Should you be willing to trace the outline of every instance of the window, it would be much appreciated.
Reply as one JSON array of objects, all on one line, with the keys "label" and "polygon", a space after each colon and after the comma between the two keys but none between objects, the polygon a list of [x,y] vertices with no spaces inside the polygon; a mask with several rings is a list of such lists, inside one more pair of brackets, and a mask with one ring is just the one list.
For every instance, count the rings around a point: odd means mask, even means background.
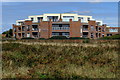
[{"label": "window", "polygon": [[69,27],[71,25],[67,24],[62,24],[62,27]]},{"label": "window", "polygon": [[98,31],[98,26],[96,26],[96,31]]},{"label": "window", "polygon": [[99,31],[101,31],[101,28],[99,26]]},{"label": "window", "polygon": [[22,33],[22,37],[25,37],[25,33]]},{"label": "window", "polygon": [[102,37],[104,37],[104,34],[102,34]]},{"label": "window", "polygon": [[35,18],[31,18],[31,21],[35,20],[33,19]]},{"label": "window", "polygon": [[88,25],[83,25],[83,28],[82,26],[83,31],[86,30],[84,31],[88,31]]},{"label": "window", "polygon": [[107,34],[107,36],[112,36],[112,34]]},{"label": "window", "polygon": [[18,22],[19,25],[24,24],[23,22]]},{"label": "window", "polygon": [[25,26],[22,26],[22,31],[25,31]]},{"label": "window", "polygon": [[92,32],[91,34],[91,38],[93,38],[94,37]]},{"label": "window", "polygon": [[27,31],[30,31],[30,25],[27,26]]},{"label": "window", "polygon": [[38,20],[43,19],[43,17],[37,17]]},{"label": "window", "polygon": [[102,28],[102,32],[105,32],[104,28]]},{"label": "window", "polygon": [[59,24],[59,27],[62,27],[62,24]]},{"label": "window", "polygon": [[83,17],[78,17],[78,19],[83,19]]},{"label": "window", "polygon": [[67,33],[66,31],[65,35],[69,35],[68,31]]},{"label": "window", "polygon": [[91,25],[91,30],[93,31],[94,30],[94,26]]},{"label": "window", "polygon": [[106,35],[109,36],[109,34]]},{"label": "window", "polygon": [[16,32],[16,28],[14,28],[14,32]]},{"label": "window", "polygon": [[97,24],[99,27],[101,23],[99,22],[97,22]]},{"label": "window", "polygon": [[32,25],[32,30],[34,31],[38,31],[38,25]]},{"label": "window", "polygon": [[21,27],[18,27],[18,31],[21,31]]},{"label": "window", "polygon": [[56,36],[60,34],[56,32],[52,32],[52,35]]},{"label": "window", "polygon": [[96,33],[96,37],[98,37],[98,33]]},{"label": "window", "polygon": [[48,21],[49,20],[52,19],[53,23],[54,22],[58,21],[58,16],[47,16]]},{"label": "window", "polygon": [[30,37],[30,33],[27,33],[27,37]]},{"label": "window", "polygon": [[15,39],[16,38],[16,34],[14,34]]},{"label": "window", "polygon": [[88,18],[87,18],[89,22],[90,20],[89,16]]},{"label": "window", "polygon": [[41,18],[42,20],[43,18],[43,17],[37,17],[38,21],[39,23]]},{"label": "window", "polygon": [[109,29],[109,32],[118,32],[118,29]]},{"label": "window", "polygon": [[63,18],[74,18],[74,16],[63,16]]}]

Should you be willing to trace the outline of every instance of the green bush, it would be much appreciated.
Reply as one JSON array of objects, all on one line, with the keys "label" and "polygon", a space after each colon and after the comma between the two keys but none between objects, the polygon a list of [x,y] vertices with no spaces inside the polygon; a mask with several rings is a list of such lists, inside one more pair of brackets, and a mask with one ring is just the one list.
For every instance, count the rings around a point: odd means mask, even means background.
[{"label": "green bush", "polygon": [[77,37],[71,37],[68,39],[89,39],[89,38]]},{"label": "green bush", "polygon": [[69,39],[65,36],[54,36],[50,38],[48,39]]},{"label": "green bush", "polygon": [[90,40],[89,39],[85,39],[84,41],[83,39],[83,43],[90,43]]},{"label": "green bush", "polygon": [[120,34],[116,34],[116,35],[103,37],[99,39],[120,39]]},{"label": "green bush", "polygon": [[23,40],[27,39],[25,40],[29,39],[27,40],[33,39],[35,39],[30,37],[26,37],[21,39]]},{"label": "green bush", "polygon": [[13,32],[12,29],[9,29],[9,30],[2,33],[2,34],[6,34],[5,38],[6,37],[11,38],[13,36]]}]

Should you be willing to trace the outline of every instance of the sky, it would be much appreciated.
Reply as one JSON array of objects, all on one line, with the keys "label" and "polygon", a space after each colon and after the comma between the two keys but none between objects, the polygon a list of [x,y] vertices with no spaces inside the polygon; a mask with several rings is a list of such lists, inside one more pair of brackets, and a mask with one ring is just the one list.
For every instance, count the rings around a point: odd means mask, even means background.
[{"label": "sky", "polygon": [[[93,16],[94,19],[98,20],[102,20],[103,22],[104,23],[108,25],[109,26],[113,27],[117,27],[118,25],[118,2],[7,2],[8,1],[6,0],[6,2],[3,2],[2,3],[2,32],[3,32],[10,29],[11,27],[12,29],[12,24],[15,24],[16,20],[21,20],[26,19],[29,17],[27,16],[36,15],[40,15],[44,13],[64,13],[69,12],[76,13],[82,15],[86,15]],[[99,1],[101,0],[97,0]]]}]

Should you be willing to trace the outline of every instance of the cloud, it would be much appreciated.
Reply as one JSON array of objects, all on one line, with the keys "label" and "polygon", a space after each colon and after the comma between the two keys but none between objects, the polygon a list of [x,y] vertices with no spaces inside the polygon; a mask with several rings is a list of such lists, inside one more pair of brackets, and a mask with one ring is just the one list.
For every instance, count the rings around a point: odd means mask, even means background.
[{"label": "cloud", "polygon": [[68,12],[64,12],[67,13],[74,13],[81,14],[90,13],[92,11],[70,11]]},{"label": "cloud", "polygon": [[104,1],[102,0],[93,0],[89,2],[93,3],[99,3]]}]

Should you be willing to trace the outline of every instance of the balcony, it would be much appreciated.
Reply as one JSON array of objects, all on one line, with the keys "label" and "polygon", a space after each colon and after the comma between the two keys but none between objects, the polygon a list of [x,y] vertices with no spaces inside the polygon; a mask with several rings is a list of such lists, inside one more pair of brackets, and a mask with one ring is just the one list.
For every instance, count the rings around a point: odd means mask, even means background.
[{"label": "balcony", "polygon": [[18,33],[18,37],[21,37],[21,33]]},{"label": "balcony", "polygon": [[18,32],[21,32],[21,27],[18,27]]},{"label": "balcony", "polygon": [[32,28],[32,31],[38,31],[38,28]]},{"label": "balcony", "polygon": [[83,35],[82,37],[84,38],[88,38],[88,35]]},{"label": "balcony", "polygon": [[32,31],[38,31],[38,25],[34,25],[36,24],[32,25]]},{"label": "balcony", "polygon": [[14,28],[14,32],[16,32],[16,28]]},{"label": "balcony", "polygon": [[69,37],[70,33],[69,35],[69,32],[52,32],[52,36],[64,36]]},{"label": "balcony", "polygon": [[52,27],[52,30],[69,30],[69,27]]},{"label": "balcony", "polygon": [[22,33],[22,37],[25,37],[25,33],[24,36]]},{"label": "balcony", "polygon": [[32,37],[34,38],[38,38],[38,35],[33,35]]},{"label": "balcony", "polygon": [[25,31],[25,26],[22,26],[22,31]]},{"label": "balcony", "polygon": [[88,28],[83,28],[83,31],[88,31]]},{"label": "balcony", "polygon": [[22,31],[25,31],[25,29],[22,29]]},{"label": "balcony", "polygon": [[88,33],[88,25],[83,25],[82,28],[83,31],[87,31]]},{"label": "balcony", "polygon": [[32,37],[34,38],[38,38],[38,32],[32,32]]}]

